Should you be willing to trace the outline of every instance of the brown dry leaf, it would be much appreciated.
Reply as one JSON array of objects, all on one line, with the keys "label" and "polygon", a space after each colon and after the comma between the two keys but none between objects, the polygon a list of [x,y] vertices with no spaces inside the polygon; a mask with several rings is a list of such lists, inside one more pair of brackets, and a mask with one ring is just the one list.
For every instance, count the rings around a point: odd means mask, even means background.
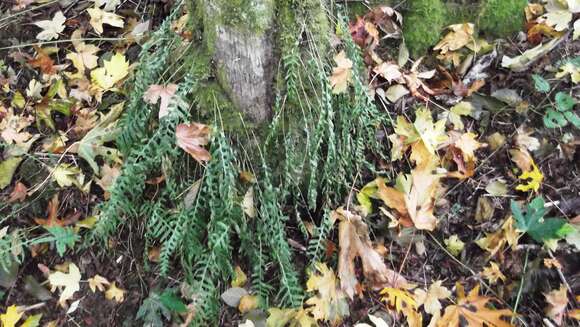
[{"label": "brown dry leaf", "polygon": [[148,260],[155,263],[159,263],[160,261],[160,251],[161,251],[160,247],[156,246],[158,247],[153,247],[149,248],[148,253]]},{"label": "brown dry leaf", "polygon": [[444,313],[443,317],[438,321],[437,326],[441,327],[456,326],[484,326],[484,324],[491,327],[508,327],[512,325],[500,318],[513,316],[513,312],[507,309],[500,310],[487,308],[486,305],[492,298],[479,295],[479,285],[470,291],[467,297],[464,296],[463,286],[458,283],[456,285],[458,297],[457,304],[447,306]]},{"label": "brown dry leaf", "polygon": [[36,57],[34,59],[30,59],[28,62],[32,67],[36,68],[40,68],[41,72],[48,75],[52,75],[56,73],[56,69],[54,65],[54,61],[49,56],[48,52],[38,46],[34,46],[37,53]]},{"label": "brown dry leaf", "polygon": [[351,81],[352,77],[352,70],[353,64],[351,60],[346,57],[346,54],[343,50],[334,57],[337,66],[333,68],[333,72],[329,79],[331,84],[332,90],[334,94],[344,93],[347,89],[348,85]]},{"label": "brown dry leaf", "polygon": [[28,189],[27,188],[23,183],[19,182],[17,182],[12,192],[11,192],[7,202],[10,203],[19,202],[23,202],[26,198]]},{"label": "brown dry leaf", "polygon": [[457,172],[449,172],[447,176],[463,179],[473,176],[476,162],[475,151],[487,145],[480,143],[476,140],[477,135],[473,133],[460,133],[456,131],[449,131],[450,146],[448,148],[447,156],[452,158],[453,161],[457,164],[458,170]]},{"label": "brown dry leaf", "polygon": [[34,221],[39,225],[47,227],[51,227],[58,226],[63,227],[74,223],[81,217],[81,212],[76,212],[62,219],[58,218],[59,196],[58,194],[55,194],[48,204],[47,209],[47,218],[35,218]]},{"label": "brown dry leaf", "polygon": [[160,99],[159,119],[165,116],[169,113],[169,105],[178,87],[176,84],[169,84],[165,86],[161,85],[150,85],[148,89],[143,96],[144,101],[150,104],[156,104]]},{"label": "brown dry leaf", "polygon": [[510,155],[513,162],[515,162],[518,167],[519,168],[523,171],[531,171],[532,169],[533,163],[533,159],[529,153],[526,149],[520,149],[513,149],[509,150]]},{"label": "brown dry leaf", "polygon": [[208,144],[209,140],[210,128],[206,125],[194,122],[190,124],[179,124],[176,128],[176,135],[177,145],[192,156],[196,160],[199,162],[204,162],[209,161],[211,157],[210,154],[203,146]]},{"label": "brown dry leaf", "polygon": [[565,285],[561,285],[559,289],[550,291],[549,293],[544,293],[545,298],[548,305],[545,309],[546,315],[553,320],[558,326],[562,326],[563,319],[568,301],[567,293],[567,289]]},{"label": "brown dry leaf", "polygon": [[388,286],[398,287],[407,284],[406,279],[396,272],[387,268],[382,258],[379,254],[372,246],[369,236],[368,226],[364,222],[360,216],[340,208],[332,212],[336,219],[340,219],[339,228],[339,248],[340,246],[338,273],[341,284],[341,289],[352,299],[357,290],[358,282],[355,271],[355,261],[356,257],[360,257],[362,262],[364,276],[366,281],[372,289],[379,289]]},{"label": "brown dry leaf", "polygon": [[408,211],[405,202],[405,198],[403,193],[396,189],[392,187],[386,187],[385,182],[382,178],[377,178],[376,183],[378,188],[377,193],[378,196],[383,202],[386,205],[390,208],[396,210],[400,214],[404,216],[408,216]]},{"label": "brown dry leaf", "polygon": [[508,245],[512,247],[512,250],[517,245],[520,234],[516,229],[514,225],[513,217],[510,216],[505,220],[500,229],[493,233],[486,234],[486,237],[480,239],[475,242],[481,248],[489,252],[491,254],[488,256],[493,257],[497,253],[504,248],[505,245]]}]

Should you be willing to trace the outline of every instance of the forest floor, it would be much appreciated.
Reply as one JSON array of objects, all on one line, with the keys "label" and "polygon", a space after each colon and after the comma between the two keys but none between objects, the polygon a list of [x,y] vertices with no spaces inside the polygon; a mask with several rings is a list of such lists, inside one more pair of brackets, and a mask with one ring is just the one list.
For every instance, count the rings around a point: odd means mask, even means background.
[{"label": "forest floor", "polygon": [[[476,306],[466,325],[496,324],[573,326],[580,320],[580,150],[578,103],[580,72],[580,51],[578,13],[563,9],[557,20],[544,15],[545,7],[535,5],[526,10],[527,26],[511,38],[495,40],[478,36],[473,24],[457,24],[441,32],[441,41],[420,60],[411,59],[399,36],[401,21],[398,13],[385,8],[371,8],[366,15],[352,18],[349,31],[363,54],[370,94],[392,124],[380,127],[376,133],[391,161],[376,158],[376,170],[391,178],[391,183],[364,171],[353,189],[354,208],[336,209],[340,221],[326,243],[327,262],[335,262],[337,254],[342,257],[344,217],[363,216],[370,230],[370,249],[382,256],[388,269],[405,278],[405,285],[377,291],[358,285],[353,299],[348,301],[349,317],[336,312],[327,315],[302,310],[310,316],[295,326],[307,326],[315,321],[347,326],[365,322],[419,325],[414,319],[447,325],[463,323],[465,311]],[[144,318],[180,325],[196,313],[191,302],[165,289],[178,288],[184,275],[176,269],[167,280],[158,275],[159,248],[146,248],[139,225],[122,227],[105,245],[83,246],[85,236],[96,222],[95,208],[108,198],[108,191],[123,166],[112,140],[90,133],[102,133],[105,114],[132,87],[122,83],[131,73],[143,43],[170,12],[171,1],[124,2],[119,7],[114,0],[103,0],[100,8],[88,1],[51,1],[13,0],[0,3],[0,48],[0,252],[0,307],[2,326],[85,326],[139,326]],[[264,326],[267,317],[245,308],[222,306],[221,325]],[[337,50],[335,67],[328,77],[335,93],[346,92],[353,63]],[[334,283],[334,272],[325,265],[304,284],[322,292],[314,277]],[[308,264],[303,243],[288,227],[297,262]],[[229,293],[243,285],[250,267],[242,261]],[[174,30],[187,38],[182,19],[174,21]],[[482,293],[461,297],[461,289],[478,289]],[[151,96],[170,101],[166,88]],[[419,167],[429,167],[435,174],[421,175]],[[367,276],[357,262],[354,276]],[[163,183],[162,177],[147,182],[154,186]],[[91,150],[82,150],[87,141]]]}]

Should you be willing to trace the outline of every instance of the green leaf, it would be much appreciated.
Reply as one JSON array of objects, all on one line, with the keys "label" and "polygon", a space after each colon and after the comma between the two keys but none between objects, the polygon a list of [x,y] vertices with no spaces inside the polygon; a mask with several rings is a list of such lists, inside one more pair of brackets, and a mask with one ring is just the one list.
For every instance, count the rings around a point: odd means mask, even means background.
[{"label": "green leaf", "polygon": [[162,304],[168,309],[175,312],[182,313],[187,312],[187,307],[182,301],[174,292],[172,289],[166,289],[164,291],[159,298]]},{"label": "green leaf", "polygon": [[357,194],[357,200],[358,202],[361,206],[362,207],[365,214],[369,214],[373,211],[371,199],[375,194],[377,191],[377,187],[376,182],[372,181],[364,186]]},{"label": "green leaf", "polygon": [[573,108],[576,103],[575,99],[569,95],[563,92],[558,92],[555,97],[556,102],[556,106],[559,111],[564,112],[569,110]]},{"label": "green leaf", "polygon": [[538,92],[547,93],[550,91],[550,85],[548,81],[541,76],[533,73],[532,77],[534,81],[534,86],[535,88]]},{"label": "green leaf", "polygon": [[42,314],[34,314],[36,315],[29,316],[23,323],[20,327],[36,327],[40,325],[41,317],[42,319]]},{"label": "green leaf", "polygon": [[78,241],[79,237],[71,227],[65,227],[55,226],[53,227],[48,227],[46,228],[53,237],[58,254],[62,257],[66,251],[67,247],[71,249],[74,248],[74,244]]},{"label": "green leaf", "polygon": [[516,202],[512,200],[511,203],[511,208],[516,224],[517,229],[528,234],[535,240],[539,242],[544,242],[553,239],[561,239],[573,231],[572,226],[568,224],[566,220],[561,218],[545,218],[546,210],[544,207],[544,201],[542,197],[537,197],[528,204],[524,213]]},{"label": "green leaf", "polygon": [[578,117],[578,115],[572,111],[567,111],[563,113],[564,117],[577,128],[580,129],[580,117]]},{"label": "green leaf", "polygon": [[558,128],[565,127],[568,123],[568,122],[562,113],[551,109],[550,109],[548,110],[547,110],[543,118],[544,125],[548,128]]},{"label": "green leaf", "polygon": [[160,301],[160,297],[158,293],[152,291],[149,295],[143,302],[138,311],[136,317],[138,319],[143,320],[145,326],[156,326],[163,327],[164,325],[163,317],[169,320],[171,317],[171,311]]}]

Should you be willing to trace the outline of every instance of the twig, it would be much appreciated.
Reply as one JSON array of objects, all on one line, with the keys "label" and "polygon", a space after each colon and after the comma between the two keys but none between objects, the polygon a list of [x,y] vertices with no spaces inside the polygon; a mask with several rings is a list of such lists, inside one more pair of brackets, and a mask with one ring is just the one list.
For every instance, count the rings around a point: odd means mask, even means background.
[{"label": "twig", "polygon": [[522,273],[522,277],[515,302],[514,307],[514,311],[513,309],[514,314],[511,319],[510,323],[513,324],[516,316],[517,314],[517,310],[521,296],[523,289],[524,282],[525,278],[525,274],[528,262],[529,250],[528,248],[526,251],[525,261]]}]

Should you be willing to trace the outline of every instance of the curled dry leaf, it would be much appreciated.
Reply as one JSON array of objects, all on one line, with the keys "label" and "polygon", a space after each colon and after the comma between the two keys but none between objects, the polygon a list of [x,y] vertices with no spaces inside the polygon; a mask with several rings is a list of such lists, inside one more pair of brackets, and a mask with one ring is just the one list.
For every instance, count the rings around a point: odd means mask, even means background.
[{"label": "curled dry leaf", "polygon": [[335,218],[340,220],[339,229],[339,245],[340,249],[339,260],[338,273],[341,283],[342,290],[352,299],[357,290],[358,281],[355,272],[355,258],[360,256],[362,263],[364,276],[370,287],[374,289],[379,289],[388,286],[398,287],[407,284],[406,279],[396,272],[387,268],[381,256],[372,246],[369,236],[368,226],[363,222],[362,217],[340,208],[333,212]]},{"label": "curled dry leaf", "polygon": [[210,154],[203,146],[208,144],[209,140],[210,128],[206,125],[194,122],[190,124],[179,124],[176,128],[176,139],[177,145],[192,156],[196,160],[199,162],[204,162],[209,161],[211,157]]}]

